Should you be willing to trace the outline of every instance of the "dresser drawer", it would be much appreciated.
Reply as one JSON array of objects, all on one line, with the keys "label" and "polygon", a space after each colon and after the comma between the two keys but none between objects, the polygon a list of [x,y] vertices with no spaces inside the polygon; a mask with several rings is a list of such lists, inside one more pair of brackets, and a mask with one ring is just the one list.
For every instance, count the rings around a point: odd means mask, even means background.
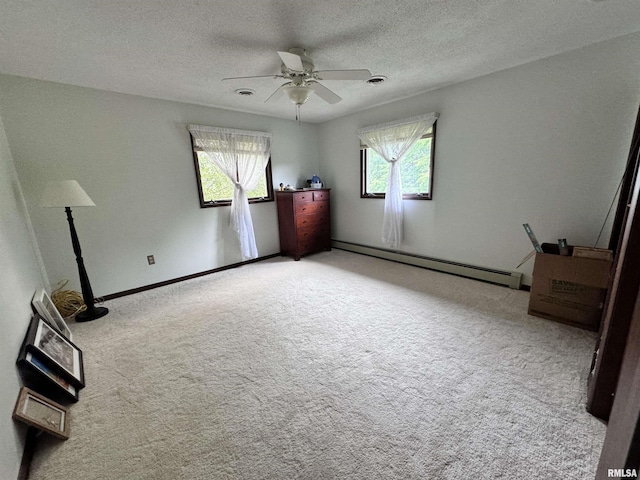
[{"label": "dresser drawer", "polygon": [[307,227],[311,227],[316,228],[322,226],[328,227],[330,223],[330,217],[328,212],[323,212],[317,215],[309,214],[301,214],[297,216],[295,224],[298,229]]},{"label": "dresser drawer", "polygon": [[298,241],[304,240],[308,240],[312,238],[318,238],[325,239],[330,237],[330,229],[328,223],[325,225],[314,225],[303,227],[298,227],[297,232]]},{"label": "dresser drawer", "polygon": [[310,203],[314,201],[314,192],[308,191],[304,191],[306,192],[297,193],[293,194],[293,200],[295,205]]},{"label": "dresser drawer", "polygon": [[311,216],[314,215],[328,215],[329,211],[329,201],[311,201],[307,203],[295,203],[295,212],[296,218],[307,215]]},{"label": "dresser drawer", "polygon": [[314,202],[321,201],[328,201],[329,199],[329,192],[327,191],[315,191],[310,193],[312,193],[313,200]]},{"label": "dresser drawer", "polygon": [[309,230],[305,232],[300,232],[298,239],[298,250],[301,254],[330,248],[330,231],[326,228],[321,230]]}]

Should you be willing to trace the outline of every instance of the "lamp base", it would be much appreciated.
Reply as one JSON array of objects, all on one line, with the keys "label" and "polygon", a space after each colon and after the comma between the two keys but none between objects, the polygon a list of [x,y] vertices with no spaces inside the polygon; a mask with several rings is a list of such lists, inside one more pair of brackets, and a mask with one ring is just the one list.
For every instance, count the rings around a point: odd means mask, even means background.
[{"label": "lamp base", "polygon": [[109,310],[105,307],[95,307],[91,310],[87,310],[79,313],[75,316],[75,322],[84,322],[94,320],[102,317],[108,314]]}]

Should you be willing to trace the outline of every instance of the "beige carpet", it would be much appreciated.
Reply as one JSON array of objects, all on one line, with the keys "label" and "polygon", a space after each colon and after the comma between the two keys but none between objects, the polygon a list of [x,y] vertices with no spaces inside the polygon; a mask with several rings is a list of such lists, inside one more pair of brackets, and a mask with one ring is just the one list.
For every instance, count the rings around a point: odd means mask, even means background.
[{"label": "beige carpet", "polygon": [[593,478],[606,427],[585,412],[586,380],[596,334],[526,315],[528,293],[336,250],[293,261],[281,257],[108,302],[110,315],[94,322],[71,325],[75,342],[84,350],[87,387],[73,410],[71,438],[65,443],[42,437],[32,465],[32,479],[250,479],[581,479]]}]

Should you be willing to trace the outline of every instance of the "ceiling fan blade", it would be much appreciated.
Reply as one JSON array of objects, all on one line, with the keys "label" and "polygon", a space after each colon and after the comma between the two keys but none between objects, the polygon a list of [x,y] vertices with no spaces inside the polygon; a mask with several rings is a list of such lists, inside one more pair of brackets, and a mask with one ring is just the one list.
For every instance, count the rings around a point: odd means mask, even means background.
[{"label": "ceiling fan blade", "polygon": [[368,80],[371,76],[371,72],[366,69],[354,69],[352,70],[326,70],[314,72],[315,76],[318,80]]},{"label": "ceiling fan blade", "polygon": [[291,84],[291,82],[288,82],[282,85],[277,89],[266,99],[264,103],[267,103],[272,102],[278,99],[283,95],[284,91],[284,87],[285,87]]},{"label": "ceiling fan blade", "polygon": [[263,75],[261,76],[251,76],[231,77],[227,77],[222,79],[222,81],[236,80],[241,79],[249,79],[266,78],[270,78],[274,79],[279,78],[285,78],[281,75]]},{"label": "ceiling fan blade", "polygon": [[277,52],[285,66],[289,69],[293,71],[299,72],[303,72],[304,68],[301,57],[298,55],[287,52],[278,51]]},{"label": "ceiling fan blade", "polygon": [[317,95],[328,103],[333,104],[337,103],[341,101],[341,97],[336,94],[326,87],[321,84],[317,82],[307,82],[314,87],[314,91]]}]

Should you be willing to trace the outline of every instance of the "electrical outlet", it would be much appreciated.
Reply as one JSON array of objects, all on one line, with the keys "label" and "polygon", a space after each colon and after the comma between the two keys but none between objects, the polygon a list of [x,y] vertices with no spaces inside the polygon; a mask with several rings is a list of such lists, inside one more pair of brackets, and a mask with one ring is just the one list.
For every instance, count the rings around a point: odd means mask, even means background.
[{"label": "electrical outlet", "polygon": [[155,260],[153,255],[148,255],[147,257],[148,263],[149,265],[153,265],[155,264]]}]

